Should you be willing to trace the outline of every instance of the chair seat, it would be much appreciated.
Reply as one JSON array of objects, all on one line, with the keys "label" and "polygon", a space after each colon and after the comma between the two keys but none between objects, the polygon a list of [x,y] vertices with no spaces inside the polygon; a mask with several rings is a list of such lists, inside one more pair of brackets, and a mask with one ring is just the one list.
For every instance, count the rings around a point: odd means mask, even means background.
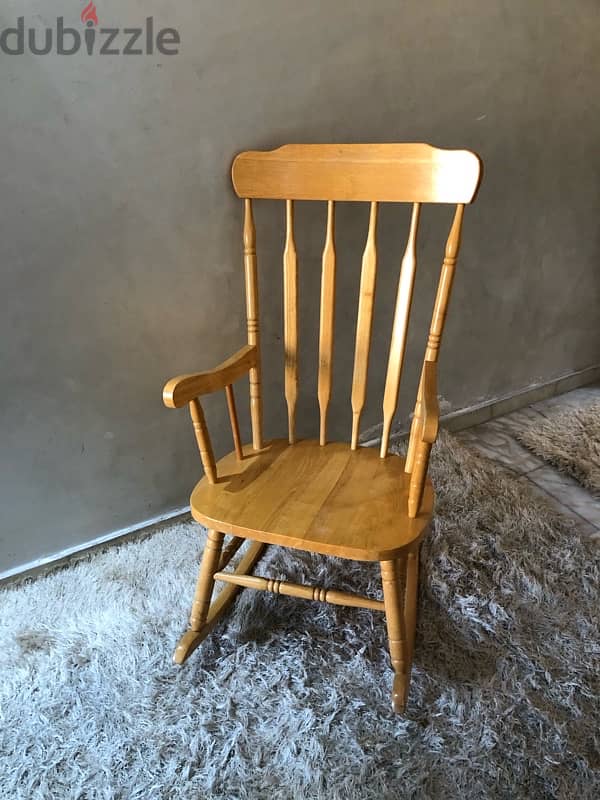
[{"label": "chair seat", "polygon": [[193,518],[210,529],[263,542],[358,560],[377,561],[396,559],[403,548],[422,536],[432,516],[434,494],[431,482],[427,479],[420,512],[414,520],[408,517],[407,506],[409,477],[404,471],[404,457],[390,454],[383,460],[375,448],[362,448],[352,451],[347,443],[333,442],[321,447],[316,440],[302,440],[290,446],[286,440],[273,440],[257,453],[248,445],[240,462],[233,451],[217,463],[218,482],[211,485],[205,477],[196,486],[190,499]]}]

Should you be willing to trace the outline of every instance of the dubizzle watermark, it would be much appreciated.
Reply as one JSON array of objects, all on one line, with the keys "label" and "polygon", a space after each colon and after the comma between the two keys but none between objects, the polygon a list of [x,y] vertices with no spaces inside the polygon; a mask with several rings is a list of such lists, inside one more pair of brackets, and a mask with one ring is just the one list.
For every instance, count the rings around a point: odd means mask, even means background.
[{"label": "dubizzle watermark", "polygon": [[27,51],[35,55],[45,55],[53,53],[63,56],[70,56],[82,52],[88,55],[152,55],[156,53],[167,56],[178,55],[180,40],[179,30],[169,27],[156,29],[154,17],[147,17],[141,27],[118,28],[114,27],[99,27],[98,11],[94,2],[90,0],[81,11],[80,18],[84,30],[65,26],[64,17],[57,17],[56,28],[47,28],[27,27],[24,16],[17,17],[16,26],[0,29],[0,51],[8,55],[22,55]]}]

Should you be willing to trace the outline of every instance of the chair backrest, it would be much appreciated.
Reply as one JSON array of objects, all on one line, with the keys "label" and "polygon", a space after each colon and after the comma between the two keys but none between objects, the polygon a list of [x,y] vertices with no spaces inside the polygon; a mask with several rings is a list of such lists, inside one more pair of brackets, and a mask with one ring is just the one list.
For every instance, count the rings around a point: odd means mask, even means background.
[{"label": "chair backrest", "polygon": [[[391,425],[396,409],[405,350],[416,267],[416,244],[421,203],[444,203],[457,205],[447,241],[425,355],[425,363],[437,361],[460,240],[464,205],[473,201],[480,180],[481,165],[477,154],[463,150],[446,150],[419,143],[393,144],[332,144],[286,145],[273,151],[250,151],[239,154],[233,162],[232,177],[235,191],[245,204],[243,237],[246,291],[248,342],[259,350],[259,319],[255,228],[252,210],[252,199],[280,199],[286,203],[286,233],[283,257],[284,310],[285,391],[288,413],[288,432],[290,445],[295,442],[295,420],[298,391],[298,269],[294,230],[294,200],[327,201],[327,212],[322,267],[318,372],[318,399],[320,411],[320,444],[325,445],[327,437],[327,414],[331,396],[336,269],[335,230],[335,203],[339,201],[364,201],[370,203],[370,221],[362,262],[357,318],[353,379],[351,396],[352,414],[351,448],[358,447],[360,417],[365,404],[377,263],[377,232],[378,202],[406,202],[412,204],[412,215],[406,248],[402,258],[383,401],[383,433],[381,456],[386,456]],[[250,373],[251,416],[254,448],[262,447],[260,359]]]}]

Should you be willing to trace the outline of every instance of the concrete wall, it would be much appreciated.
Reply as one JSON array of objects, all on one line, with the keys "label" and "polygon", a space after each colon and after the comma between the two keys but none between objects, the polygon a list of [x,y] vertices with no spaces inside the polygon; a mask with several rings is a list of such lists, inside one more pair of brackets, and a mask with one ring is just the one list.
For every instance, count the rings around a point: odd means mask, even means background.
[{"label": "concrete wall", "polygon": [[[599,144],[600,22],[596,0],[492,0],[368,0],[225,0],[124,0],[97,0],[101,26],[129,27],[154,14],[156,26],[177,26],[182,39],[179,56],[0,56],[0,180],[1,353],[4,390],[1,396],[0,572],[183,506],[200,470],[186,412],[167,411],[160,402],[163,380],[179,372],[208,368],[245,343],[240,235],[241,211],[227,177],[232,156],[241,149],[270,148],[289,141],[426,141],[443,146],[475,148],[487,168],[478,201],[466,216],[464,245],[443,352],[440,392],[456,408],[600,361],[598,336],[600,180]],[[268,434],[283,434],[281,299],[282,208],[270,202],[257,210],[262,304],[270,316],[264,329]],[[368,210],[348,204],[338,214],[340,276],[334,432],[349,435],[349,392],[359,263]],[[317,431],[315,388],[317,300],[325,208],[302,206],[298,212],[298,242],[302,271],[303,367],[300,427],[303,434]],[[375,345],[366,425],[377,422],[399,259],[408,222],[408,209],[391,206],[382,211]],[[410,407],[450,211],[441,207],[425,214],[414,320],[401,413]],[[76,28],[82,2],[7,1],[0,11],[0,28],[25,15],[27,26],[54,26],[58,13]],[[207,406],[218,453],[231,449],[224,402],[218,397]]]}]

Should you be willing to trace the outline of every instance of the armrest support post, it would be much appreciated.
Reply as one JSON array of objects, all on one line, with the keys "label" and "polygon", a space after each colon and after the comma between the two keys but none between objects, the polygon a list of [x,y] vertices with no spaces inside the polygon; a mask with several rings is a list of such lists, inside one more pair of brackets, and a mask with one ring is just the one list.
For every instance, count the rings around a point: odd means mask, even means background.
[{"label": "armrest support post", "polygon": [[411,430],[409,449],[412,454],[412,462],[410,466],[410,477],[408,503],[408,515],[412,518],[417,516],[421,503],[426,479],[431,448],[437,437],[439,426],[439,405],[437,397],[437,363],[425,360],[419,389],[418,414],[416,409]]},{"label": "armrest support post", "polygon": [[232,384],[230,384],[225,387],[228,408],[235,450],[237,459],[241,461],[243,457],[242,447],[234,393]]},{"label": "armrest support post", "polygon": [[215,484],[217,479],[217,471],[211,442],[207,427],[203,410],[197,398],[194,398],[189,404],[195,435],[203,466],[207,479],[211,484]]},{"label": "armrest support post", "polygon": [[436,441],[439,428],[439,406],[437,394],[437,362],[424,361],[423,376],[422,410],[423,418],[423,429],[421,438],[425,442],[432,444]]}]

